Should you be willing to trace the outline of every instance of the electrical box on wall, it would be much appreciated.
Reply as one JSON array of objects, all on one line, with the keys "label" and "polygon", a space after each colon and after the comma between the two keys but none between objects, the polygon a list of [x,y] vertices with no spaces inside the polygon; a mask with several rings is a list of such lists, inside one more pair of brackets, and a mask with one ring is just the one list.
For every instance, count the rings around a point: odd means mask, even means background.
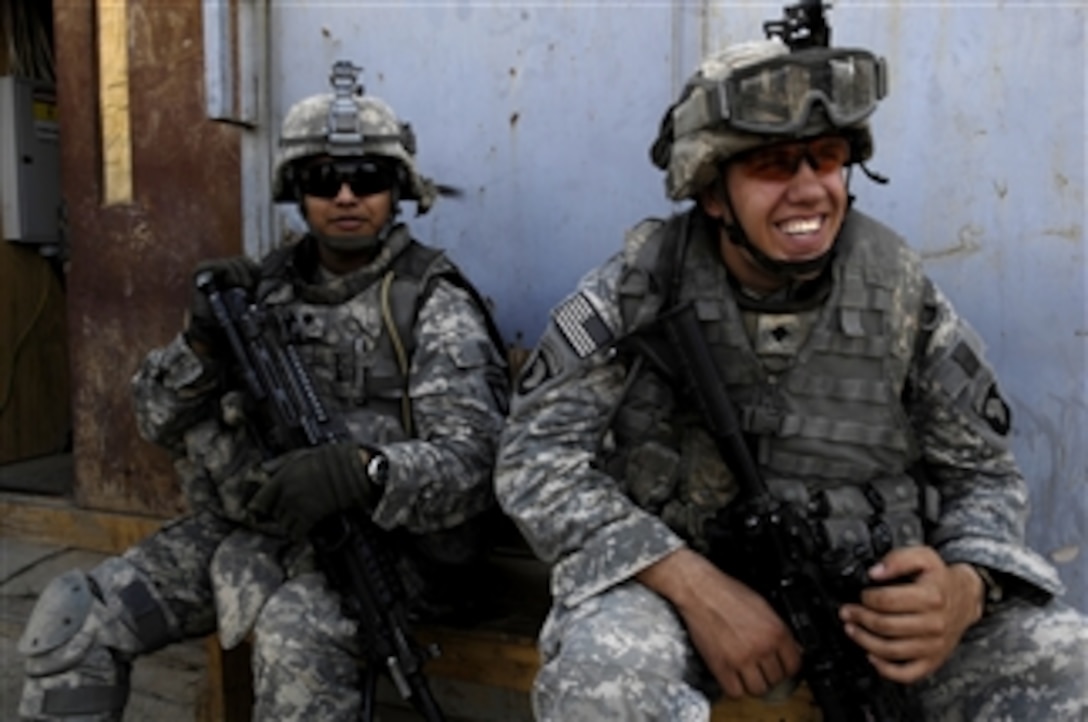
[{"label": "electrical box on wall", "polygon": [[43,253],[48,253],[60,243],[60,174],[59,129],[55,90],[51,85],[24,78],[9,75],[0,77],[0,220],[5,240],[40,245]]}]

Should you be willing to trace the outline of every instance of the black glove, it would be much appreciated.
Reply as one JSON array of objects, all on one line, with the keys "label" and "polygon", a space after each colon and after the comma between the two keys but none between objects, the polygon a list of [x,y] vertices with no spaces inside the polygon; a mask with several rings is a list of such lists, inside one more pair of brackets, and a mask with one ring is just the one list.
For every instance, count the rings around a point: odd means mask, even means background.
[{"label": "black glove", "polygon": [[191,291],[190,317],[185,337],[191,342],[196,342],[205,346],[208,352],[214,354],[225,341],[225,338],[218,324],[206,295],[197,285],[197,280],[204,274],[210,273],[217,288],[221,290],[238,286],[249,292],[254,288],[259,277],[260,266],[246,255],[228,258],[203,261],[196,266],[193,275],[193,283]]},{"label": "black glove", "polygon": [[248,503],[247,508],[258,521],[266,517],[280,522],[292,537],[302,540],[318,521],[336,512],[356,508],[369,509],[377,494],[373,484],[369,481],[359,447],[352,442],[341,442],[292,452],[270,462],[270,477]]}]

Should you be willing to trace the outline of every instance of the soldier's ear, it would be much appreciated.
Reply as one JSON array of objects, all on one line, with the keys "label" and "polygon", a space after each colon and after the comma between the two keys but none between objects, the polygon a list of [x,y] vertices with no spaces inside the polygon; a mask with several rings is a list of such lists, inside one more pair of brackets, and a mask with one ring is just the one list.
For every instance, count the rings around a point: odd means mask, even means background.
[{"label": "soldier's ear", "polygon": [[698,202],[705,213],[712,218],[724,220],[728,222],[733,220],[729,211],[729,207],[725,199],[725,191],[724,168],[717,179],[703,188],[698,194]]}]

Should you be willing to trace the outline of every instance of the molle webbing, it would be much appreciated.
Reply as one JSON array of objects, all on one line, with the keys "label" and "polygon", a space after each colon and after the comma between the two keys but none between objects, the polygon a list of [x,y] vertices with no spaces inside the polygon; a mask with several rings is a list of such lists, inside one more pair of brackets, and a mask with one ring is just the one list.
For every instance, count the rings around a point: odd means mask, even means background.
[{"label": "molle webbing", "polygon": [[[899,404],[909,368],[925,284],[919,264],[893,232],[858,212],[850,212],[837,243],[832,290],[823,307],[801,312],[808,315],[808,332],[781,373],[770,373],[754,348],[715,244],[705,242],[705,230],[696,217],[686,224],[674,218],[650,228],[630,252],[630,263],[639,267],[623,280],[634,279],[620,290],[626,329],[673,304],[691,301],[738,412],[743,429],[758,441],[757,460],[770,476],[859,482],[872,478],[875,473],[908,469],[916,454],[913,437]],[[637,431],[630,429],[625,438],[639,438]],[[619,414],[629,423],[635,419]]]},{"label": "molle webbing", "polygon": [[[913,438],[898,403],[908,369],[917,314],[921,301],[920,270],[901,253],[898,239],[875,224],[852,216],[838,240],[839,255],[832,270],[836,282],[824,307],[810,311],[811,329],[789,366],[779,374],[769,374],[754,350],[737,306],[708,284],[697,284],[690,292],[707,305],[718,299],[720,337],[710,343],[731,392],[740,405],[742,427],[758,438],[757,458],[768,474],[787,477],[862,481],[880,470],[905,470],[914,459]],[[704,266],[689,274],[692,279],[708,278]]]},{"label": "molle webbing", "polygon": [[[489,330],[498,350],[503,348],[501,337],[484,301],[477,291],[441,251],[424,246],[408,236],[405,227],[398,227],[390,239],[390,248],[401,248],[381,273],[359,272],[345,278],[333,296],[329,296],[324,287],[310,282],[316,275],[316,240],[308,236],[295,245],[270,254],[262,265],[262,272],[270,274],[258,291],[258,298],[276,299],[275,304],[304,302],[318,316],[330,315],[333,308],[357,301],[361,294],[368,295],[364,303],[377,305],[382,319],[381,329],[371,329],[376,335],[373,348],[364,348],[362,338],[344,339],[332,347],[319,343],[306,345],[300,349],[306,362],[329,372],[323,381],[319,373],[318,384],[326,386],[326,392],[345,408],[367,406],[380,415],[397,418],[406,434],[411,435],[411,410],[408,395],[409,372],[415,347],[415,328],[420,310],[438,282],[444,280],[470,293],[489,325]],[[284,285],[290,286],[294,293],[284,295]]]},{"label": "molle webbing", "polygon": [[862,548],[875,560],[894,548],[919,544],[924,541],[925,527],[923,519],[926,513],[925,489],[906,474],[894,477],[881,477],[864,484],[815,489],[799,480],[768,479],[768,486],[775,497],[796,507],[801,515],[817,526],[821,537],[830,549],[845,549]]}]

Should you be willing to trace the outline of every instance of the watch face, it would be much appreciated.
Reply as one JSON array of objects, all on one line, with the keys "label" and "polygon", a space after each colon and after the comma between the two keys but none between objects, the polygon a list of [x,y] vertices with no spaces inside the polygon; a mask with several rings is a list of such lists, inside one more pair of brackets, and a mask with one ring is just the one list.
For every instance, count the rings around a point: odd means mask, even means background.
[{"label": "watch face", "polygon": [[388,476],[388,460],[383,454],[375,454],[369,461],[367,465],[367,475],[372,482],[380,485],[384,485]]}]

